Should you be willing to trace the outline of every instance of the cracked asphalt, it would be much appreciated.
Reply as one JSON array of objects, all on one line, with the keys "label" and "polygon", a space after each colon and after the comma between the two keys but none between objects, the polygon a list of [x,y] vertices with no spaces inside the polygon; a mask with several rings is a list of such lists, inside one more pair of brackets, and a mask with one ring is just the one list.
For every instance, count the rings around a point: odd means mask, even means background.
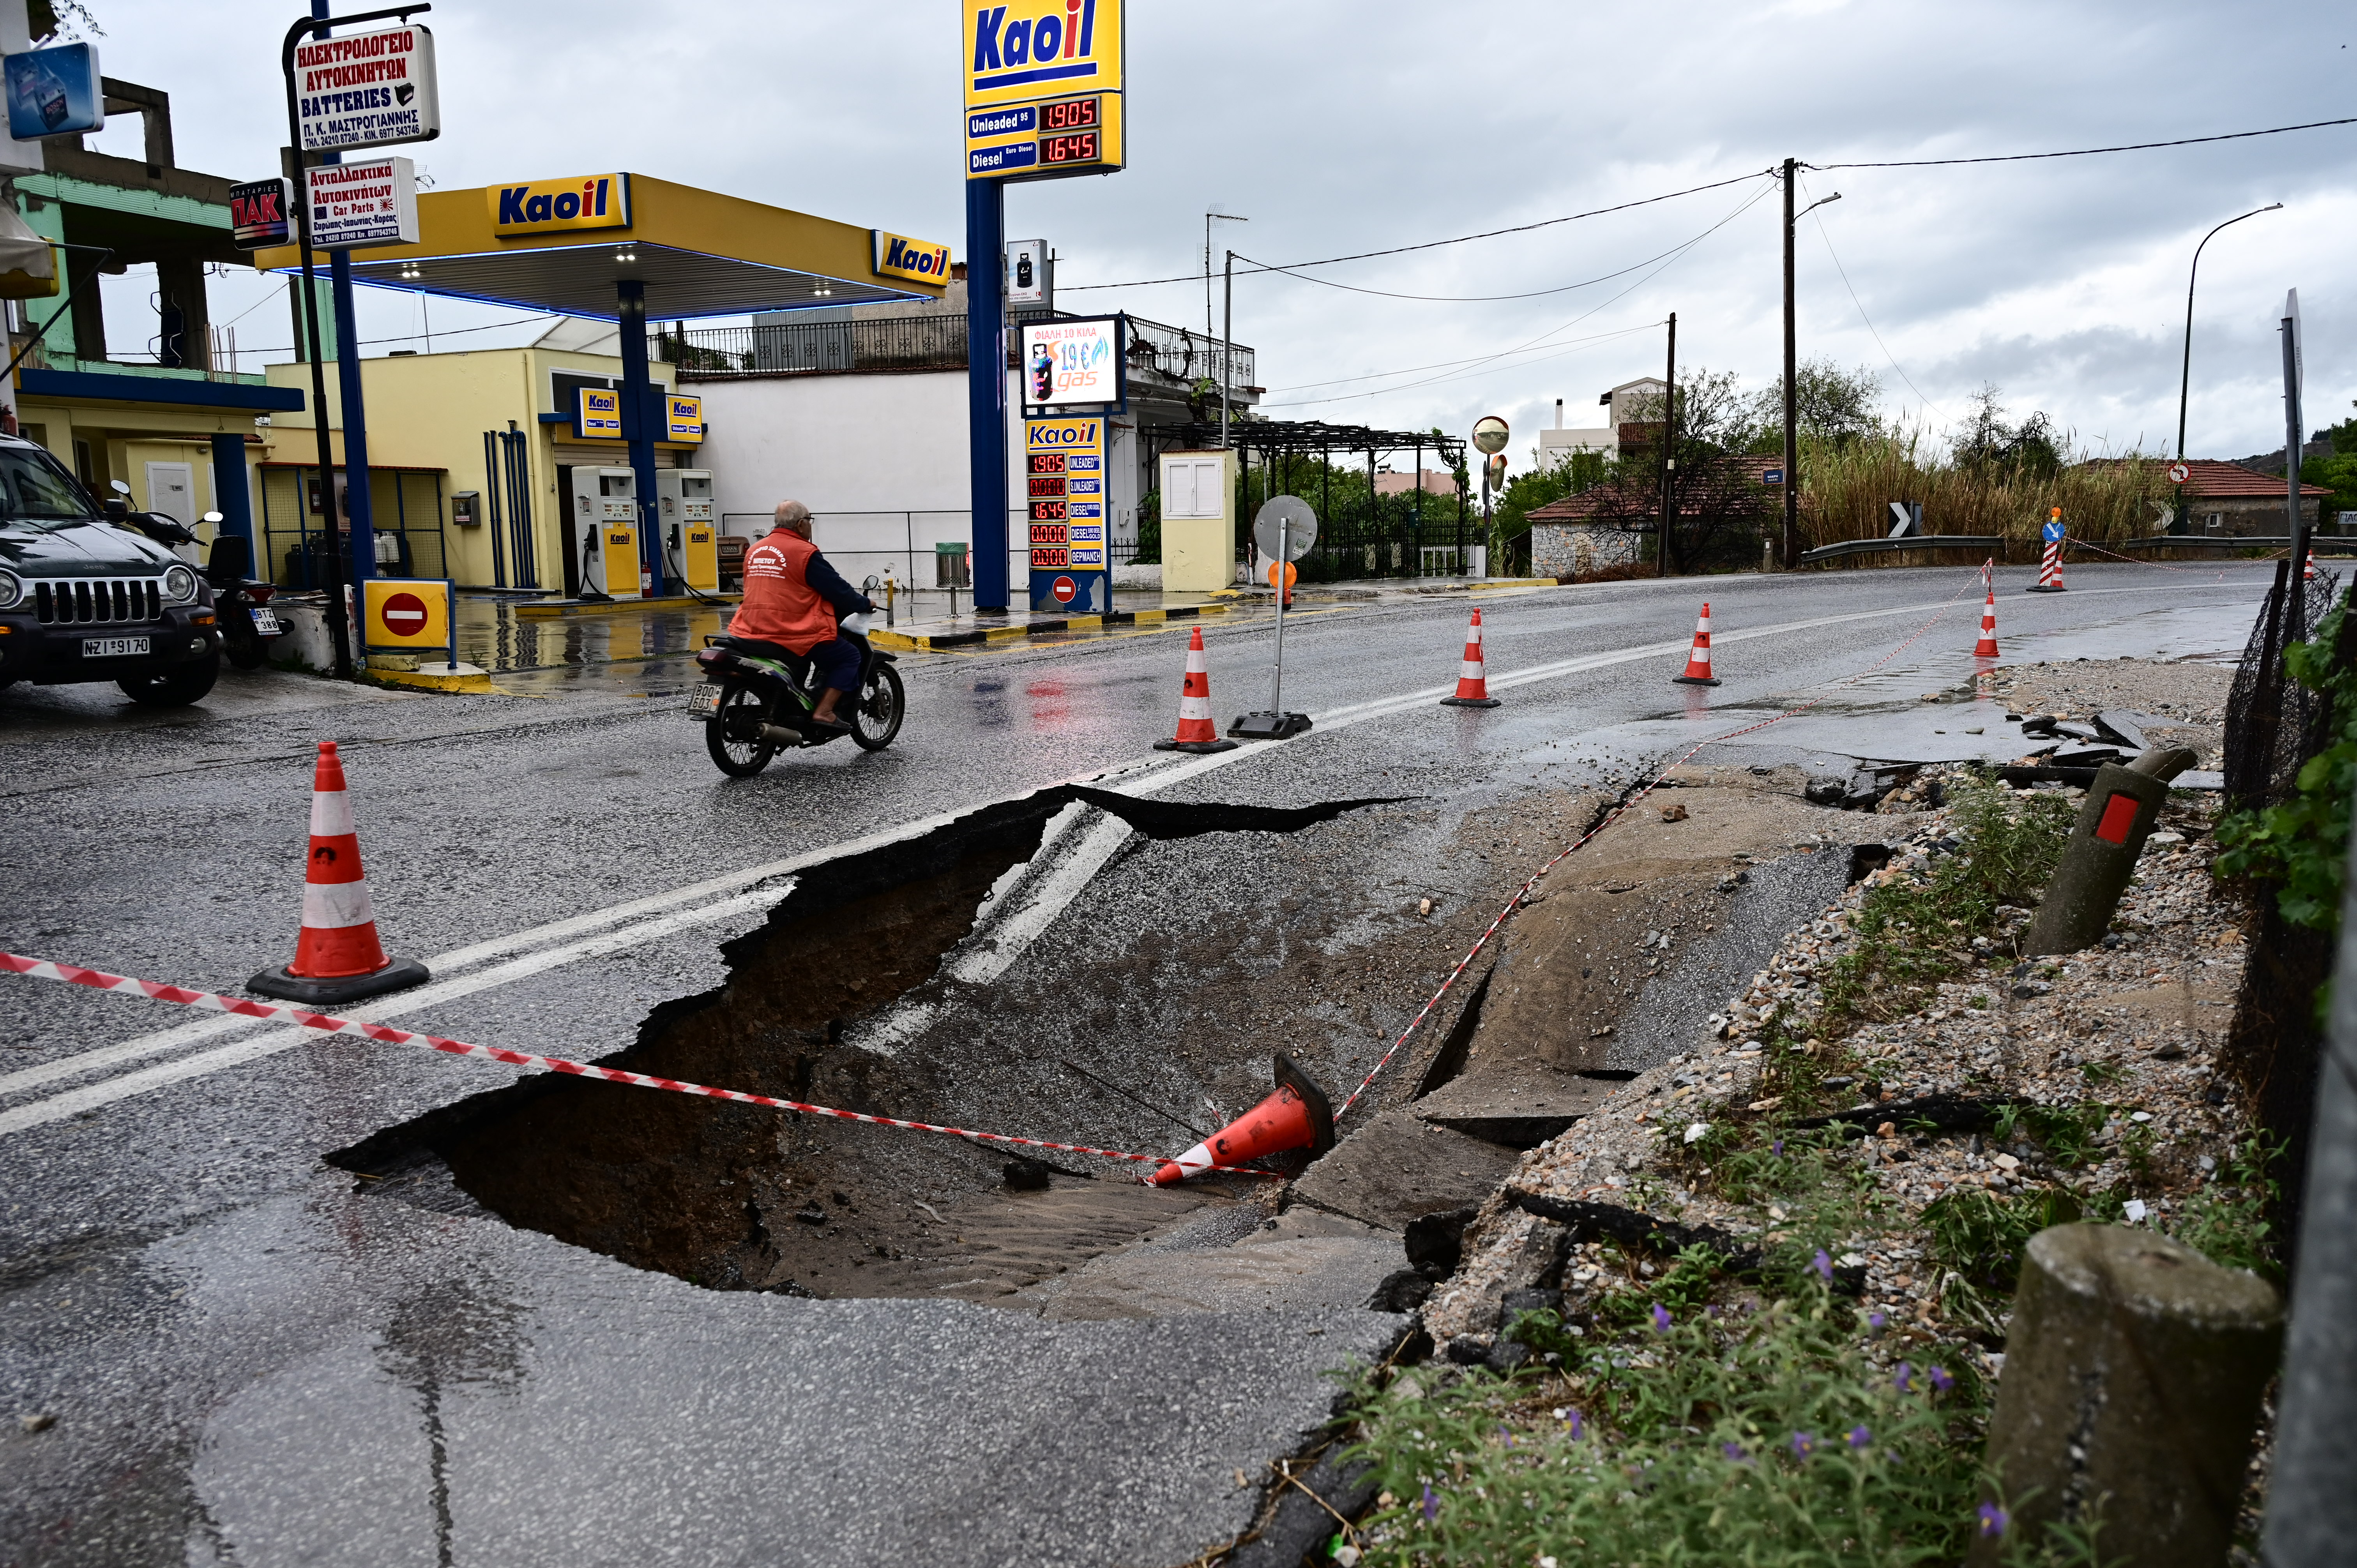
[{"label": "cracked asphalt", "polygon": [[[1248,1529],[1274,1458],[1297,1452],[1332,1407],[1331,1368],[1386,1350],[1403,1320],[1363,1309],[1305,1305],[1115,1322],[1053,1322],[958,1301],[814,1300],[703,1289],[479,1216],[372,1198],[321,1156],[516,1076],[492,1064],[196,1016],[156,1003],[0,977],[0,1563],[1186,1563]],[[231,676],[198,709],[128,712],[111,687],[0,692],[0,947],[223,991],[292,951],[314,743],[340,742],[386,945],[436,966],[434,989],[353,1009],[459,1038],[588,1059],[630,1047],[650,1008],[723,983],[721,948],[837,851],[1053,783],[1088,778],[1166,799],[1290,806],[1375,796],[1418,797],[1441,822],[1396,835],[1338,823],[1297,838],[1222,833],[1130,848],[1058,909],[1002,1009],[1017,1019],[1062,986],[1125,986],[1108,1018],[1152,1018],[1160,967],[1113,961],[1208,940],[1271,903],[1305,899],[1332,952],[1388,941],[1426,888],[1495,908],[1521,862],[1444,829],[1514,819],[1544,794],[1625,784],[1696,742],[1770,715],[1879,660],[1944,603],[1945,618],[1887,665],[1791,721],[1704,754],[1720,765],[2011,748],[2001,728],[1969,741],[1918,697],[1966,679],[1979,603],[1976,571],[1948,567],[1480,594],[1497,710],[1440,708],[1463,642],[1465,595],[1354,601],[1287,626],[1286,704],[1319,717],[1310,736],[1195,766],[1148,749],[1174,724],[1184,637],[1135,635],[904,660],[910,719],[886,754],[828,746],[742,782],[719,777],[680,707],[693,666],[666,659],[538,678],[522,696],[390,695],[282,675]],[[2237,651],[2270,569],[2073,565],[2068,596],[2022,596],[2030,570],[1999,572],[1999,638],[2007,661]],[[1216,713],[1265,705],[1269,620],[1252,613],[1205,625]],[[1293,1028],[1352,1034],[1335,1063],[1367,1060],[1372,1032],[1414,1012],[1406,984],[1344,1008],[1340,980]],[[1079,1142],[1173,1133],[1077,1093],[1038,1101],[1023,1132]],[[1721,688],[1671,685],[1706,595]],[[860,964],[841,941],[813,946],[811,966]],[[1068,1052],[1082,1036],[1060,1018],[1036,1046]],[[1097,1039],[1107,1061],[1151,1043]]]}]

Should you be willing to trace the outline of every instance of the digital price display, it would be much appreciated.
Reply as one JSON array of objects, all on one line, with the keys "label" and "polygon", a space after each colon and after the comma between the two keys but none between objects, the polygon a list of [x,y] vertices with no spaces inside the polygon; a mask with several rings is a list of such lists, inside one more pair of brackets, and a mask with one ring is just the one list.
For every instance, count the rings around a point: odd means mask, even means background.
[{"label": "digital price display", "polygon": [[1028,457],[1028,472],[1034,475],[1060,474],[1066,472],[1066,455],[1060,452],[1030,454]]},{"label": "digital price display", "polygon": [[1066,481],[1060,476],[1035,476],[1028,478],[1028,493],[1031,498],[1060,497],[1066,494]]},{"label": "digital price display", "polygon": [[1031,521],[1037,522],[1051,521],[1061,522],[1067,518],[1067,501],[1061,499],[1049,500],[1034,500],[1029,503],[1029,516]]},{"label": "digital price display", "polygon": [[1099,134],[1093,131],[1043,137],[1039,144],[1039,162],[1042,166],[1101,162]]},{"label": "digital price display", "polygon": [[1102,98],[1090,97],[1041,105],[1039,112],[1038,126],[1044,133],[1060,133],[1098,129],[1102,124]]}]

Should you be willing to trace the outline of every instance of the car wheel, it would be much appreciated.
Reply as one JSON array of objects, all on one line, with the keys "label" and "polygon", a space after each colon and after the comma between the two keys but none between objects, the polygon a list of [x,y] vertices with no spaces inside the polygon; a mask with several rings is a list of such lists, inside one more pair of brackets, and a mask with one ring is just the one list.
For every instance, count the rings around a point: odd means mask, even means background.
[{"label": "car wheel", "polygon": [[117,681],[118,688],[130,699],[145,706],[178,707],[196,703],[209,693],[218,679],[221,660],[217,650],[199,659],[155,674]]}]

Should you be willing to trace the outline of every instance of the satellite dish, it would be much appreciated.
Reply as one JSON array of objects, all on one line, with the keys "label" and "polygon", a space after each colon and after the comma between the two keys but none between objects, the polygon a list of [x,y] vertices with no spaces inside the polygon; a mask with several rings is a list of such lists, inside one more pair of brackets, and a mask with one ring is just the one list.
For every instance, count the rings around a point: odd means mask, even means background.
[{"label": "satellite dish", "polygon": [[1509,426],[1505,421],[1496,416],[1484,416],[1473,425],[1471,435],[1472,444],[1484,454],[1497,454],[1503,450],[1509,440]]},{"label": "satellite dish", "polygon": [[[1262,555],[1274,561],[1281,555],[1287,562],[1297,562],[1314,546],[1318,526],[1314,510],[1304,500],[1292,495],[1280,495],[1266,501],[1256,514],[1254,526],[1255,542]],[[1285,534],[1282,553],[1279,546],[1280,524]]]}]

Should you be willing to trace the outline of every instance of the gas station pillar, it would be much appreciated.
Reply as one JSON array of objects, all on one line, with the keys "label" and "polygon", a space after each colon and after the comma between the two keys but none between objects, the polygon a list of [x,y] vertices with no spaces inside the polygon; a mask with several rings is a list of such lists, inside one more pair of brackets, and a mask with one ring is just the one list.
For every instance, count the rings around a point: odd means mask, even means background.
[{"label": "gas station pillar", "polygon": [[973,602],[976,610],[1005,611],[1010,604],[1009,570],[1004,285],[1004,180],[974,177],[966,182],[966,241],[969,345],[969,431]]},{"label": "gas station pillar", "polygon": [[668,592],[656,506],[656,435],[664,426],[654,420],[655,397],[649,371],[644,284],[639,280],[618,282],[619,349],[623,367],[619,413],[630,467],[634,470],[639,538],[642,565],[650,578],[649,596],[661,597]]}]

